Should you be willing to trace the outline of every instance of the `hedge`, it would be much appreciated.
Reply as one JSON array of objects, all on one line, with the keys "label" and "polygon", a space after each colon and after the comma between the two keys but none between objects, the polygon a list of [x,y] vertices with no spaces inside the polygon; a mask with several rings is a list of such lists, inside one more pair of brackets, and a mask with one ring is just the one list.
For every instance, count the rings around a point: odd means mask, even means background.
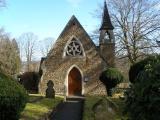
[{"label": "hedge", "polygon": [[26,91],[25,90],[20,84],[10,77],[9,77],[2,73],[0,73],[0,120],[18,120],[20,115],[21,111],[23,111],[24,108],[28,99],[28,96]]}]

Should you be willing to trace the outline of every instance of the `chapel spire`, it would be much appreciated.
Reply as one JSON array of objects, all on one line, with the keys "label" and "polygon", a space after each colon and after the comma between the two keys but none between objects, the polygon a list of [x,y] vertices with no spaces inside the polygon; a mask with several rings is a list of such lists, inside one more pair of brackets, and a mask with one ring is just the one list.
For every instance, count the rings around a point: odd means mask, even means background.
[{"label": "chapel spire", "polygon": [[113,31],[114,28],[111,22],[107,6],[106,1],[104,3],[103,14],[102,19],[102,23],[100,29],[99,44],[99,50],[101,55],[105,61],[110,67],[114,67],[115,55],[115,39]]},{"label": "chapel spire", "polygon": [[106,0],[104,2],[103,14],[102,19],[102,23],[100,29],[101,30],[113,30],[114,28],[111,22],[110,17],[107,6],[106,1]]}]

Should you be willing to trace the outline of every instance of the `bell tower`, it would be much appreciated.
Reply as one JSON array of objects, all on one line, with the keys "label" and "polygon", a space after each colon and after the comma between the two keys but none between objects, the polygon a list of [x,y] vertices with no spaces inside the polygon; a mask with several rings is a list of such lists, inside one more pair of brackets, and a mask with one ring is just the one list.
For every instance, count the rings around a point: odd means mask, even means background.
[{"label": "bell tower", "polygon": [[111,22],[107,6],[107,5],[105,0],[104,5],[102,17],[102,23],[100,29],[99,45],[99,47],[100,53],[103,58],[107,64],[111,67],[113,67],[115,63],[114,60],[115,62],[115,39],[113,31],[114,28]]}]

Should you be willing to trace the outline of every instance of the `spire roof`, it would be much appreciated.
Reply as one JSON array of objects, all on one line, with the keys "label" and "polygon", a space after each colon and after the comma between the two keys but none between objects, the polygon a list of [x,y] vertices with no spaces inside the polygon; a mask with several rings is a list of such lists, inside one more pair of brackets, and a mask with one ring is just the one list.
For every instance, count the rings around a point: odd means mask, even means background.
[{"label": "spire roof", "polygon": [[101,30],[113,30],[114,28],[111,22],[108,10],[107,5],[105,0],[104,4],[103,13],[102,23],[100,29]]}]

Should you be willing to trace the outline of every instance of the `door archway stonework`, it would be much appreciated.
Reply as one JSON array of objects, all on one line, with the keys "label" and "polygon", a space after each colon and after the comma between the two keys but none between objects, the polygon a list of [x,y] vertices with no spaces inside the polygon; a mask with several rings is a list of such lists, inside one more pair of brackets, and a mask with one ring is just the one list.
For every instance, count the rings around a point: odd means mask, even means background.
[{"label": "door archway stonework", "polygon": [[68,96],[81,96],[82,94],[82,76],[79,70],[75,67],[73,67],[70,71],[68,75]]}]

